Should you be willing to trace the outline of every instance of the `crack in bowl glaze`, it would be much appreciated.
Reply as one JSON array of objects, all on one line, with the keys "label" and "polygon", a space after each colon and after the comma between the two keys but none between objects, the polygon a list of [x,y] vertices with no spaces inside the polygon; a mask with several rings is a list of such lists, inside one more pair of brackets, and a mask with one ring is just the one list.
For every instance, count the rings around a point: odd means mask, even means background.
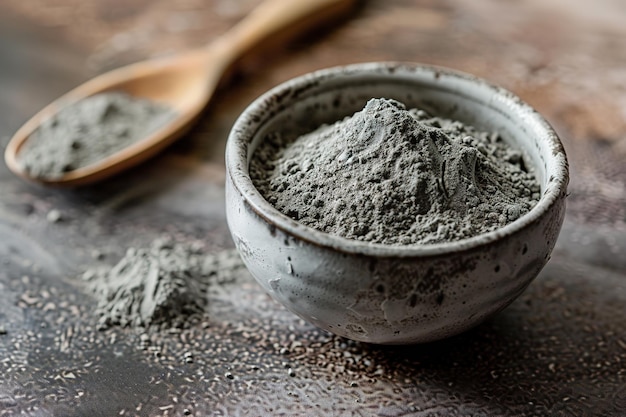
[{"label": "crack in bowl glaze", "polygon": [[[567,184],[569,179],[567,158],[559,138],[542,116],[510,92],[473,76],[438,67],[405,63],[367,63],[322,70],[288,81],[274,88],[253,102],[239,117],[229,136],[226,152],[226,207],[228,224],[237,248],[250,272],[265,290],[290,310],[311,323],[338,335],[365,342],[385,344],[403,344],[427,342],[451,336],[467,330],[508,305],[521,294],[548,261],[563,222]],[[248,167],[254,151],[269,131],[294,136],[309,132],[324,123],[332,123],[358,111],[373,97],[394,98],[411,107],[421,108],[434,115],[459,120],[483,130],[497,130],[504,139],[521,149],[534,168],[541,185],[541,199],[530,212],[502,228],[464,240],[428,245],[391,246],[351,240],[325,233],[303,225],[281,213],[263,198],[250,179]]]}]

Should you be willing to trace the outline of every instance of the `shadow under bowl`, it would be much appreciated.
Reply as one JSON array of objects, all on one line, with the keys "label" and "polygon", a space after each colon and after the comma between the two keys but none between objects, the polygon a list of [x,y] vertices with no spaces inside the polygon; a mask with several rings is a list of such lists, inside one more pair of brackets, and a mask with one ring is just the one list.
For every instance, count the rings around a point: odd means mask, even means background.
[{"label": "shadow under bowl", "polygon": [[[451,336],[467,330],[508,305],[521,294],[548,261],[563,222],[568,175],[567,159],[559,138],[543,117],[513,94],[473,76],[438,67],[405,63],[365,63],[322,70],[287,81],[258,98],[242,113],[231,131],[226,148],[226,205],[228,225],[237,248],[250,272],[265,290],[295,314],[325,330],[354,340],[383,344],[403,344],[427,342]],[[432,115],[458,120],[482,130],[499,132],[503,139],[521,149],[534,169],[541,186],[541,199],[530,212],[500,229],[463,240],[438,244],[395,246],[351,240],[310,228],[281,213],[265,200],[253,184],[248,169],[256,147],[272,132],[296,136],[309,132],[324,124],[333,123],[362,109],[367,101],[375,96],[399,100],[409,108],[422,108]]]}]

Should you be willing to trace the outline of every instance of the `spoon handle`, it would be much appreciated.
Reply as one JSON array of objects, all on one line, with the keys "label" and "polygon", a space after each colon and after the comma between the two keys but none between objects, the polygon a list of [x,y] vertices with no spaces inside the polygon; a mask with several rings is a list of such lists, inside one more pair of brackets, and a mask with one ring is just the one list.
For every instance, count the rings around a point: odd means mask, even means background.
[{"label": "spoon handle", "polygon": [[261,42],[295,35],[310,29],[315,25],[337,17],[348,12],[357,0],[267,0],[255,9],[220,39],[221,45],[228,50],[233,61],[254,49]]}]

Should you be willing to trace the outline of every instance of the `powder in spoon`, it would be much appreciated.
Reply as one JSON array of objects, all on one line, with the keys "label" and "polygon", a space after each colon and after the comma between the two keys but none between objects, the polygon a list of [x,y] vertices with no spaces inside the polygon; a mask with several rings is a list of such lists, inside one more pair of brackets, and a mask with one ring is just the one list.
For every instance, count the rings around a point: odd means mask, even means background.
[{"label": "powder in spoon", "polygon": [[90,165],[111,155],[146,137],[171,120],[176,113],[170,108],[150,100],[135,97],[119,92],[106,92],[89,97],[62,108],[58,113],[45,121],[41,125],[25,142],[18,154],[19,161],[30,177],[55,179],[70,171]]},{"label": "powder in spoon", "polygon": [[280,211],[303,224],[325,232],[351,239],[392,245],[427,244],[460,240],[499,228],[527,213],[540,198],[540,186],[534,174],[525,163],[522,153],[506,142],[496,132],[483,132],[457,121],[432,117],[418,109],[407,110],[401,102],[385,99],[371,99],[363,110],[332,125],[325,125],[310,133],[294,139],[271,133],[254,154],[250,164],[250,174],[254,184],[264,197]]}]

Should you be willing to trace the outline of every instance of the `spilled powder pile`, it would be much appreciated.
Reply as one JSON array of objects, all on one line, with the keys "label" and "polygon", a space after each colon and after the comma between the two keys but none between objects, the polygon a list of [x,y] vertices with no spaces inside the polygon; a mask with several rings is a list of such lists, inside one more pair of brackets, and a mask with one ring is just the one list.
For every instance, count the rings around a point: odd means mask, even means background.
[{"label": "spilled powder pile", "polygon": [[504,142],[497,133],[482,132],[456,121],[431,117],[421,110],[407,110],[401,102],[385,99],[371,99],[363,110],[346,119],[292,140],[272,133],[255,153],[250,165],[250,174],[255,185],[264,197],[280,211],[303,224],[325,232],[351,239],[392,245],[425,244],[460,240],[497,229],[527,213],[540,198],[540,186],[532,171],[528,170],[520,152]]},{"label": "spilled powder pile", "polygon": [[157,239],[146,249],[130,248],[120,262],[111,268],[87,270],[83,275],[98,301],[96,312],[100,317],[98,325],[101,330],[114,325],[137,327],[159,326],[164,327],[184,327],[189,318],[203,313],[207,305],[207,292],[210,284],[220,285],[233,281],[237,273],[245,268],[236,250],[228,250],[208,255],[203,254],[200,247],[179,243],[166,239]]},{"label": "spilled powder pile", "polygon": [[146,137],[172,119],[175,114],[170,108],[146,99],[141,99],[117,92],[98,94],[72,104],[60,110],[58,114],[45,121],[26,141],[18,154],[19,161],[31,177],[56,179],[65,173],[94,163]]}]

